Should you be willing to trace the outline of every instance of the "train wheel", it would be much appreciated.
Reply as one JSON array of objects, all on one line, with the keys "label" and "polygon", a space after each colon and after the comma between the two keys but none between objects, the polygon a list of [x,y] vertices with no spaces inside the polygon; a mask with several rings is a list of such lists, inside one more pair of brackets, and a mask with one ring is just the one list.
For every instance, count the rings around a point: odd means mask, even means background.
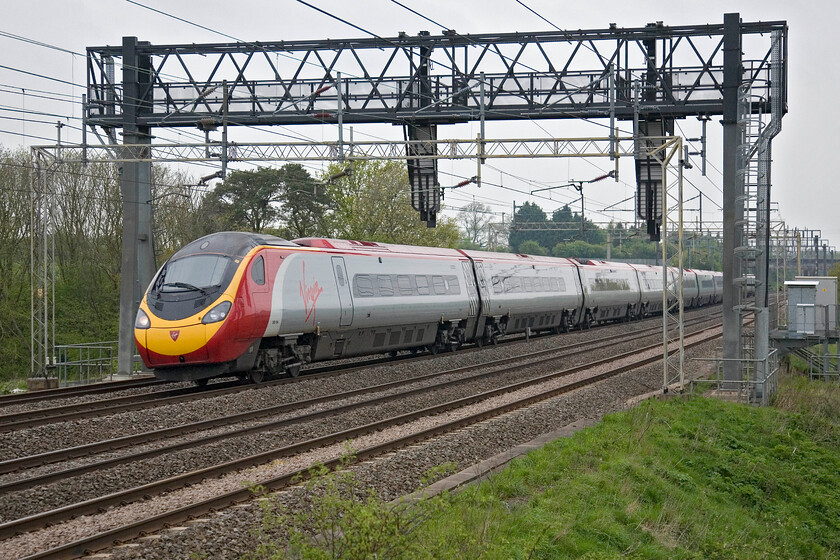
[{"label": "train wheel", "polygon": [[439,348],[436,344],[432,344],[428,346],[428,350],[430,354],[434,355],[438,354],[439,350]]},{"label": "train wheel", "polygon": [[398,354],[399,353],[395,350],[393,350],[388,352],[388,356],[392,358],[396,358]]},{"label": "train wheel", "polygon": [[264,372],[260,370],[251,370],[248,375],[250,381],[255,384],[261,384],[264,379]]},{"label": "train wheel", "polygon": [[194,380],[194,384],[198,387],[202,388],[207,386],[209,381],[209,378],[202,378],[204,379],[200,379]]},{"label": "train wheel", "polygon": [[481,348],[484,344],[484,342],[483,338],[479,338],[481,337],[475,339],[475,343],[477,347]]}]

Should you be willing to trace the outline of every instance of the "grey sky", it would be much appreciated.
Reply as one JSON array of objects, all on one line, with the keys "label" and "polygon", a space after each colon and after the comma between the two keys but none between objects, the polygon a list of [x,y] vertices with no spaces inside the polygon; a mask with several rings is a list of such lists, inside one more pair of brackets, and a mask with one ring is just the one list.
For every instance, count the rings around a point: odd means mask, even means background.
[{"label": "grey sky", "polygon": [[[790,28],[789,59],[789,110],[773,148],[773,200],[779,203],[780,215],[791,226],[818,228],[833,245],[840,245],[840,199],[832,163],[839,152],[836,111],[830,100],[840,88],[840,78],[835,68],[840,45],[835,28],[840,16],[840,3],[827,0],[795,3],[777,0],[649,3],[618,1],[559,2],[555,0],[522,0],[526,4],[562,29],[602,28],[613,22],[620,27],[637,27],[653,21],[679,25],[722,22],[724,12],[739,11],[744,21],[787,20]],[[63,138],[78,143],[81,88],[66,84],[86,82],[84,57],[0,36],[1,65],[55,78],[51,81],[0,67],[0,143],[4,147],[54,143],[56,114],[68,125],[62,132]],[[123,0],[35,0],[31,2],[6,2],[0,30],[81,54],[90,45],[120,44],[126,34],[154,43],[228,42],[227,38],[153,12]],[[137,0],[142,3],[239,39],[252,41],[363,37],[362,33],[292,0]],[[462,33],[473,33],[550,30],[550,26],[513,0],[402,1],[442,25]],[[309,0],[314,4],[383,37],[427,30],[437,35],[441,29],[388,0]],[[544,185],[564,184],[569,179],[589,179],[609,169],[609,161],[495,162],[483,170],[485,181],[529,191],[536,187],[525,180]],[[633,195],[633,168],[630,160],[621,164],[621,183],[602,181],[586,193],[586,205],[594,221],[633,219],[630,213],[597,213],[601,209]],[[545,130],[558,137],[604,135],[603,129],[575,122],[544,122],[488,125],[488,137],[545,137]],[[513,199],[520,204],[530,197],[488,185],[479,189],[469,186],[447,195],[446,204],[455,209],[474,198],[509,216]],[[721,175],[713,168],[704,179],[696,167],[685,177],[720,205]],[[720,127],[716,119],[709,124],[710,164],[721,170]],[[366,134],[382,138],[402,139],[399,127],[375,126],[355,129],[360,139]],[[477,126],[463,125],[439,129],[441,138],[475,138]],[[335,127],[310,126],[293,131],[318,140],[335,138]],[[474,164],[442,162],[441,171],[460,176],[474,175]],[[574,191],[553,193],[554,202],[534,199],[549,212],[574,198]],[[699,136],[699,126],[693,118],[680,123],[687,137]],[[704,220],[720,220],[721,213],[713,205],[704,203]],[[696,195],[695,187],[687,186],[686,198]],[[688,212],[686,218],[695,221],[697,212]],[[177,131],[168,131],[168,138],[179,138]],[[49,113],[37,116],[20,110]]]}]

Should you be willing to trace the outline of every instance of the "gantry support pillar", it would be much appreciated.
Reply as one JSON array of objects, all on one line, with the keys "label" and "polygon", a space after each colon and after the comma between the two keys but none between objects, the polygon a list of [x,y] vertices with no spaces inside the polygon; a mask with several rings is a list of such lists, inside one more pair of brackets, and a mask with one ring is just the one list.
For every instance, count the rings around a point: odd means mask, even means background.
[{"label": "gantry support pillar", "polygon": [[742,246],[743,228],[743,189],[737,173],[738,165],[738,89],[741,82],[741,50],[740,17],[738,13],[724,14],[723,53],[724,57],[723,96],[723,251],[722,259],[723,271],[723,376],[725,380],[732,381],[741,379],[740,360],[742,356],[741,341],[740,289],[734,281],[741,276],[740,262],[735,249]]},{"label": "gantry support pillar", "polygon": [[150,154],[151,137],[149,127],[138,126],[138,114],[151,111],[151,60],[149,56],[140,56],[137,52],[138,40],[134,37],[123,37],[123,157],[136,160],[123,162],[120,168],[120,185],[123,215],[118,360],[118,373],[123,376],[131,373],[135,347],[133,330],[136,313],[143,294],[155,271],[151,214],[151,192],[152,176]]}]

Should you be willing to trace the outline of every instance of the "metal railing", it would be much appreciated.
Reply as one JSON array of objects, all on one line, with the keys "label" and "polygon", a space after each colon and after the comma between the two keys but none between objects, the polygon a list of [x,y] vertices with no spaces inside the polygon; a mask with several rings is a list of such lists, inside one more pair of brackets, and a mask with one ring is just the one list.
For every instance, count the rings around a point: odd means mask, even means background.
[{"label": "metal railing", "polygon": [[[118,341],[102,341],[98,342],[62,345],[56,345],[52,363],[48,366],[48,370],[54,370],[54,376],[59,379],[59,386],[84,385],[103,381],[117,373],[117,351]],[[137,374],[142,371],[143,365],[138,356],[135,354],[132,367],[132,374]]]},{"label": "metal railing", "polygon": [[[769,405],[778,388],[779,356],[779,351],[773,348],[763,360],[749,358],[743,359],[725,359],[719,356],[715,358],[694,358],[698,361],[712,361],[716,362],[715,374],[710,378],[700,378],[692,379],[689,386],[689,393],[717,397],[736,402],[761,406]],[[741,380],[723,380],[723,364],[726,360],[739,362],[742,375]],[[758,372],[767,372],[762,374]]]}]

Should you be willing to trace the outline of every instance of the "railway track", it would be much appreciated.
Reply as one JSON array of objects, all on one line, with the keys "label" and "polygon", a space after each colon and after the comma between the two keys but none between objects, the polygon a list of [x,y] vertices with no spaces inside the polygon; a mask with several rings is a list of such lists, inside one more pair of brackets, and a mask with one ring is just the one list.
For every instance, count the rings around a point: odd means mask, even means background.
[{"label": "railway track", "polygon": [[[533,352],[480,364],[435,372],[412,378],[410,384],[433,382],[446,377],[455,377],[454,379],[383,397],[374,397],[280,420],[269,421],[221,433],[98,461],[29,478],[24,478],[0,484],[0,495],[107,468],[213,442],[281,428],[287,425],[319,418],[410,396],[415,393],[442,388],[504,373],[499,370],[469,375],[473,372],[495,367],[511,366],[518,362],[526,362],[529,367],[562,358],[570,358],[588,351],[589,342],[580,342],[558,348]],[[94,443],[37,455],[8,460],[0,462],[0,474],[89,455],[147,443],[224,426],[234,425],[297,410],[304,410],[323,403],[336,402],[367,394],[376,394],[405,386],[408,382],[399,380],[391,382],[245,412],[236,415],[221,417]],[[602,338],[598,343],[602,349],[618,345],[652,330],[648,329],[631,335],[623,334]],[[709,320],[701,317],[688,324],[693,324]]]},{"label": "railway track", "polygon": [[48,389],[25,393],[4,395],[0,396],[0,407],[15,405],[49,401],[58,399],[92,395],[154,386],[163,384],[168,382],[155,379],[150,375],[144,375],[136,379],[121,381],[115,381],[99,382],[94,384]]},{"label": "railway track", "polygon": [[[441,403],[434,406],[342,431],[324,435],[312,440],[298,442],[281,449],[232,461],[225,465],[219,465],[185,474],[155,483],[156,486],[147,485],[105,497],[109,502],[88,500],[80,507],[70,506],[18,521],[13,524],[7,523],[1,527],[3,538],[15,532],[33,530],[49,522],[56,522],[62,518],[94,512],[113,504],[132,500],[143,496],[189,484],[194,484],[205,478],[218,476],[221,472],[228,472],[232,469],[239,469],[250,464],[260,464],[281,457],[297,454],[304,450],[353,437],[376,430],[381,430],[393,425],[404,424],[422,416],[440,414],[447,410],[459,409],[468,405],[487,401],[500,396],[513,393],[578,374],[583,370],[599,367],[607,367],[620,359],[631,360],[629,365],[608,368],[608,372],[599,374],[587,379],[573,381],[529,397],[471,416],[469,420],[460,420],[458,424],[454,424],[395,440],[387,445],[366,449],[359,453],[359,457],[363,458],[404,446],[410,439],[424,439],[447,430],[486,418],[543,399],[584,386],[661,358],[661,354],[642,360],[631,359],[640,353],[640,349],[635,349],[618,357],[614,356],[581,366],[556,371],[481,392],[477,394]],[[164,517],[164,521],[145,520],[130,528],[126,527],[109,531],[107,535],[99,535],[93,539],[52,550],[42,555],[36,555],[31,558],[52,557],[58,558],[73,557],[83,548],[94,550],[109,545],[114,539],[123,540],[128,533],[149,530],[150,524],[176,522],[180,519],[179,515],[194,515],[207,510],[201,508],[215,508],[246,499],[251,493],[241,491],[227,494],[188,508],[181,508]],[[531,356],[520,356],[499,361],[496,366],[501,368],[503,362],[529,361],[533,363],[540,359],[544,361],[557,360],[560,351],[556,350],[552,352],[537,352],[542,358]],[[297,473],[270,480],[267,486],[271,488],[281,487],[288,483],[289,478]],[[464,372],[476,369],[476,365],[469,368],[462,368],[460,373],[456,371],[439,372],[430,376],[459,375],[464,376]],[[368,407],[384,401],[385,397],[368,398]],[[316,415],[336,414],[335,409],[316,413]],[[661,348],[661,344],[652,344],[647,350]],[[493,376],[492,371],[476,375],[481,376]],[[398,397],[405,400],[407,394],[403,394]],[[486,364],[481,364],[482,368],[491,367]],[[701,338],[705,335],[694,335]],[[583,346],[583,342],[575,346]],[[453,384],[459,380],[451,380]],[[265,427],[256,429],[271,429]],[[604,341],[598,341],[603,345]]]},{"label": "railway track", "polygon": [[[110,398],[101,400],[34,409],[4,414],[0,414],[0,434],[60,422],[69,422],[156,407],[254,390],[258,387],[280,385],[297,382],[295,379],[284,378],[268,381],[259,385],[234,381],[228,381],[213,384],[210,388],[192,387],[179,388]],[[376,358],[353,362],[349,366],[345,363],[331,364],[308,368],[305,373],[306,378],[332,375],[337,372],[348,373],[398,360],[419,359],[428,359],[434,357],[429,354],[418,356],[405,354],[397,357]],[[133,387],[155,387],[169,384],[156,380],[149,380],[142,382],[130,382]],[[658,329],[658,325],[637,331],[641,334]],[[504,342],[509,344],[522,342],[522,337]],[[100,388],[95,393],[105,393],[114,389]],[[47,401],[57,398],[55,392],[47,396]],[[129,387],[124,387],[115,383],[114,388],[119,391]],[[0,474],[6,472],[2,463],[0,463]],[[479,350],[479,347],[463,350],[469,352]],[[0,406],[7,404],[4,397],[0,402]],[[655,321],[654,317],[646,321]],[[19,401],[8,404],[20,404]]]}]

